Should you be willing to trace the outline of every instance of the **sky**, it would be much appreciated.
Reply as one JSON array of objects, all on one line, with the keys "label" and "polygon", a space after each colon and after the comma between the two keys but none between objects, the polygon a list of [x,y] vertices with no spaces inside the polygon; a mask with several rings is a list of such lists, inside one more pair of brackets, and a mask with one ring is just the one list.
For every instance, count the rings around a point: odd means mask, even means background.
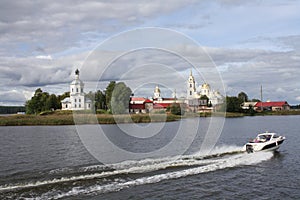
[{"label": "sky", "polygon": [[138,0],[126,1],[119,0],[105,1],[81,0],[47,1],[38,1],[25,0],[21,1],[1,0],[0,5],[0,105],[23,105],[33,94],[37,88],[59,95],[69,90],[69,84],[74,77],[74,71],[79,67],[85,86],[85,92],[104,89],[110,80],[123,81],[132,88],[136,96],[151,96],[155,85],[162,87],[162,95],[168,98],[175,89],[179,96],[184,96],[187,79],[191,69],[199,86],[207,81],[216,90],[220,90],[223,95],[235,96],[242,91],[248,94],[249,98],[260,99],[260,87],[263,86],[263,100],[286,101],[292,105],[300,104],[300,11],[300,1],[292,0],[255,0],[251,1],[229,0],[188,0],[142,1]]}]

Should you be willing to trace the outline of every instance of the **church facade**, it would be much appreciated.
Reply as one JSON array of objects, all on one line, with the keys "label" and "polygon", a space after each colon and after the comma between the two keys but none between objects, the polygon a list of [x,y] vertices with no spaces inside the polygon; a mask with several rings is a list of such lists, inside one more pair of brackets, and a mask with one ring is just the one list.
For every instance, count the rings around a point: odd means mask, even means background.
[{"label": "church facade", "polygon": [[161,92],[159,86],[155,87],[152,98],[136,97],[132,96],[130,99],[129,108],[129,112],[134,113],[145,113],[157,110],[165,110],[173,104],[178,104],[187,111],[194,112],[212,112],[215,107],[223,103],[224,103],[224,97],[217,91],[212,90],[208,83],[204,83],[197,89],[196,82],[191,70],[191,72],[187,81],[186,89],[187,89],[186,97],[178,98],[176,96],[176,90],[174,93],[172,98],[165,98],[161,96]]},{"label": "church facade", "polygon": [[206,102],[207,106],[209,103],[211,106],[215,106],[223,103],[224,102],[224,98],[219,92],[219,91],[212,90],[210,85],[208,83],[204,83],[197,89],[196,83],[193,75],[191,70],[189,77],[187,81],[187,89],[186,102],[188,105],[199,106],[205,104],[204,100],[208,98],[208,102]]},{"label": "church facade", "polygon": [[70,97],[68,97],[62,100],[61,102],[62,106],[62,110],[90,110],[92,107],[92,102],[89,98],[85,97],[84,88],[84,83],[80,80],[79,76],[79,72],[78,68],[75,72],[75,78],[70,84]]}]

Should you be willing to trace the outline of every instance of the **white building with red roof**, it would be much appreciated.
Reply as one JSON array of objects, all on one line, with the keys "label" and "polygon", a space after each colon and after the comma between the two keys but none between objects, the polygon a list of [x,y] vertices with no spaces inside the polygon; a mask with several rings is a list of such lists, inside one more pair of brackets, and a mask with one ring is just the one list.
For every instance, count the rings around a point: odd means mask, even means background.
[{"label": "white building with red roof", "polygon": [[136,97],[132,96],[130,99],[129,110],[131,113],[146,113],[157,110],[165,110],[173,104],[182,104],[184,103],[184,99],[177,99],[176,96],[176,92],[173,98],[163,98],[161,95],[161,91],[159,87],[160,86],[156,86],[154,90],[153,96],[152,98]]},{"label": "white building with red roof", "polygon": [[266,102],[257,102],[254,106],[254,110],[261,111],[261,109],[265,110],[274,111],[286,110],[290,110],[290,105],[286,102],[288,101],[268,101]]}]

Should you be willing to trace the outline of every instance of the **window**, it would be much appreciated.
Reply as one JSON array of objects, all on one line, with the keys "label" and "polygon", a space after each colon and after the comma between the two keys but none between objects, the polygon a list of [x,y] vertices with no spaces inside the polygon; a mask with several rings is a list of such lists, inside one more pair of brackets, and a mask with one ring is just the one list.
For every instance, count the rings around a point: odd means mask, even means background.
[{"label": "window", "polygon": [[192,84],[190,84],[190,88],[192,88]]},{"label": "window", "polygon": [[78,88],[76,88],[76,92],[78,93]]},{"label": "window", "polygon": [[74,107],[76,108],[77,107],[76,103]]},{"label": "window", "polygon": [[81,108],[81,104],[79,104],[79,108]]},{"label": "window", "polygon": [[77,99],[75,97],[74,102],[77,102]]},{"label": "window", "polygon": [[81,93],[83,93],[83,88],[81,88]]},{"label": "window", "polygon": [[190,91],[190,95],[192,95],[192,91]]},{"label": "window", "polygon": [[81,102],[81,99],[79,97],[79,102]]},{"label": "window", "polygon": [[90,104],[88,104],[88,108],[90,108]]},{"label": "window", "polygon": [[65,108],[68,108],[68,104],[66,104]]},{"label": "window", "polygon": [[73,87],[72,89],[72,93],[74,91]]}]

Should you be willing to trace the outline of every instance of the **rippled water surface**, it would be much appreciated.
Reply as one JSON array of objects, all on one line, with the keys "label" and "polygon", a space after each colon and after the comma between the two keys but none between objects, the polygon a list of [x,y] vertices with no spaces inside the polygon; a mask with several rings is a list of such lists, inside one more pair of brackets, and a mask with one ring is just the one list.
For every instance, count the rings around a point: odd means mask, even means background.
[{"label": "rippled water surface", "polygon": [[[196,136],[190,148],[185,155],[176,155],[128,161],[112,164],[103,165],[88,153],[76,131],[75,126],[36,126],[14,127],[0,127],[0,199],[119,199],[284,199],[300,199],[300,138],[300,116],[267,116],[263,117],[250,117],[227,119],[220,138],[213,151],[205,155],[198,151],[203,139],[201,133]],[[174,130],[178,128],[180,121],[164,124],[164,132],[153,137],[147,142],[140,138],[129,138],[120,137],[118,127],[111,125],[104,125],[105,132],[111,132],[110,139],[121,147],[136,152],[146,152],[166,145],[174,136]],[[263,152],[248,155],[239,151],[244,143],[261,131],[274,131],[287,137],[287,139],[277,153]],[[206,129],[209,118],[200,118],[201,131]]]}]

